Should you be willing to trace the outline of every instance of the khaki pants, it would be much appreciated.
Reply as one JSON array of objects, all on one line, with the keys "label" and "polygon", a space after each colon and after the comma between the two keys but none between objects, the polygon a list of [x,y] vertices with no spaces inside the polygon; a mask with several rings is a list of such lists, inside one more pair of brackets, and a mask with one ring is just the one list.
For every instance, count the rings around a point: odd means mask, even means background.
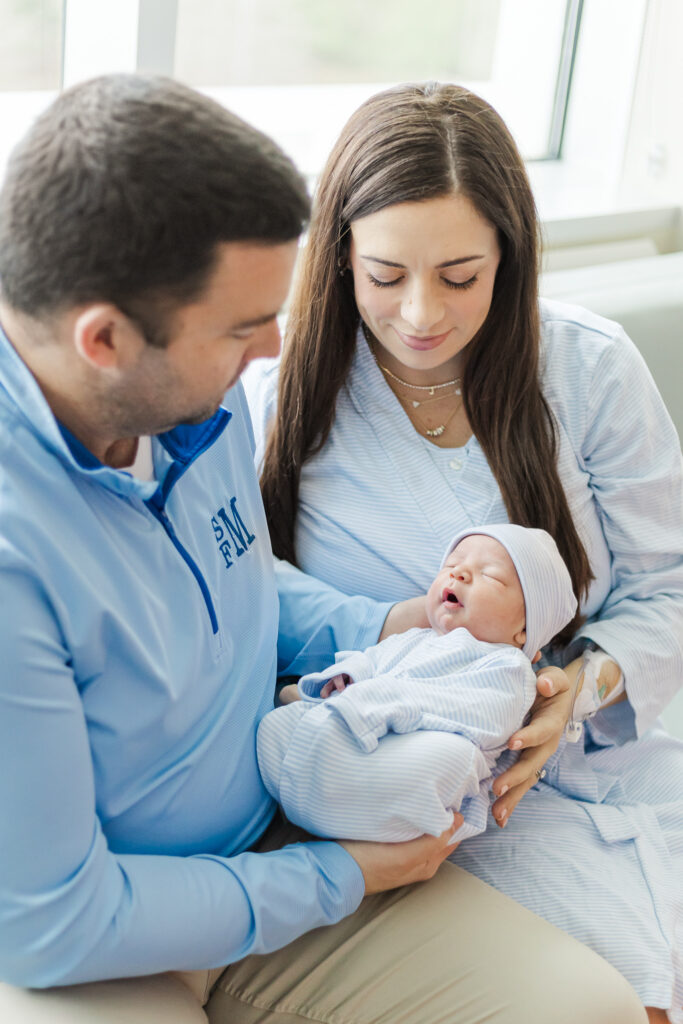
[{"label": "khaki pants", "polygon": [[[484,1024],[646,1024],[646,1015],[629,984],[599,956],[458,867],[446,862],[430,882],[366,898],[355,913],[336,925],[310,932],[276,953],[248,958],[225,969],[160,975],[28,992],[0,984],[0,1023],[7,1024],[208,1024],[303,1024]],[[264,848],[274,848],[294,838],[291,828],[270,829]]]}]

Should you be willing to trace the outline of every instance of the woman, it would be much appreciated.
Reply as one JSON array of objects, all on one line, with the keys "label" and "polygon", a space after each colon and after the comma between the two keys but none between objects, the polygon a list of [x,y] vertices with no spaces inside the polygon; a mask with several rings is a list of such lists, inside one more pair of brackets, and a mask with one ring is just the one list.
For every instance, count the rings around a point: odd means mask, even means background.
[{"label": "woman", "polygon": [[[460,845],[452,860],[591,946],[629,978],[653,1021],[683,1021],[683,853],[683,748],[656,725],[656,716],[681,685],[683,592],[681,465],[677,436],[641,358],[618,326],[580,309],[537,301],[537,217],[523,163],[503,122],[484,101],[455,86],[404,86],[372,97],[348,122],[322,174],[309,239],[301,262],[279,375],[278,410],[265,452],[262,486],[275,553],[345,591],[398,600],[422,594],[452,532],[479,523],[508,520],[549,530],[569,568],[581,612],[546,653],[549,663],[563,665],[576,691],[582,652],[590,645],[605,651],[596,686],[605,707],[585,725],[580,743],[566,744],[554,716],[541,706],[530,726],[510,739],[511,749],[525,748],[519,762],[496,779],[493,813],[500,826]],[[264,424],[274,406],[277,370],[270,371],[259,394],[254,418]]]}]

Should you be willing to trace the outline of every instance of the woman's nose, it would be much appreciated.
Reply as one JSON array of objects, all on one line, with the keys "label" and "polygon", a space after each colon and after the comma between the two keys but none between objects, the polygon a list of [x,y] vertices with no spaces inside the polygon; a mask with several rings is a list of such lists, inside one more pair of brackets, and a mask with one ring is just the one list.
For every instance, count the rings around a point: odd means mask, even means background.
[{"label": "woman's nose", "polygon": [[410,325],[412,329],[421,334],[426,334],[439,325],[443,318],[443,304],[435,289],[430,283],[417,281],[409,286],[404,296],[401,308],[401,314],[404,322]]}]

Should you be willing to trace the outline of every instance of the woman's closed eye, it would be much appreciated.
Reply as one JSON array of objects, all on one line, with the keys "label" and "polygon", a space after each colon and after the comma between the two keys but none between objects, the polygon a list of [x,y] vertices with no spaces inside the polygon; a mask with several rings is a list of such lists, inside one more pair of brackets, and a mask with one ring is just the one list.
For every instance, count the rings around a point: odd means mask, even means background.
[{"label": "woman's closed eye", "polygon": [[478,279],[477,275],[474,275],[465,281],[461,282],[452,281],[446,278],[440,279],[450,288],[461,290],[465,290],[471,287],[476,283]]},{"label": "woman's closed eye", "polygon": [[[463,282],[458,282],[442,277],[441,281],[449,288],[457,290],[465,290],[471,287],[476,283],[478,279],[477,275],[473,275],[472,277]],[[404,280],[403,274],[397,278],[389,280],[382,280],[367,272],[368,281],[373,285],[379,288],[384,288],[396,286]]]},{"label": "woman's closed eye", "polygon": [[379,279],[367,272],[367,276],[370,283],[379,288],[395,286],[403,280],[403,276],[390,280],[385,280]]}]

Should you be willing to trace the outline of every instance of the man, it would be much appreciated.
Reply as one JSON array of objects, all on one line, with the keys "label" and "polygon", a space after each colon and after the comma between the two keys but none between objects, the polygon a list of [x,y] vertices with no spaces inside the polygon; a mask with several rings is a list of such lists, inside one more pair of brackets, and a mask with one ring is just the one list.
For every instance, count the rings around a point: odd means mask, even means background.
[{"label": "man", "polygon": [[[393,845],[304,841],[281,848],[293,835],[274,821],[274,807],[257,774],[255,728],[272,703],[277,656],[278,597],[272,557],[252,457],[252,436],[239,376],[251,359],[279,352],[277,314],[285,299],[308,203],[302,178],[272,142],[212,102],[171,81],[112,75],[67,91],[38,121],[13,156],[0,199],[0,446],[0,649],[4,661],[0,685],[0,972],[0,1020],[206,1021],[201,1004],[222,972],[206,1010],[211,1021],[290,1020],[299,1013],[320,1020],[339,1010],[344,1020],[393,1019],[428,1022],[465,997],[457,979],[489,968],[478,953],[474,969],[464,951],[453,966],[453,920],[469,894],[481,915],[494,895],[451,867],[430,886],[359,902],[366,895],[430,877],[449,852],[449,835]],[[359,646],[376,640],[390,606],[344,596],[301,575],[281,613],[280,656],[293,673],[307,667],[312,650]],[[420,947],[435,933],[446,960]],[[549,929],[539,921],[537,957],[543,957]],[[418,987],[438,988],[427,1007]],[[404,963],[402,985],[394,981],[395,962]],[[402,625],[392,609],[384,630]],[[291,627],[306,619],[305,636]]]}]

